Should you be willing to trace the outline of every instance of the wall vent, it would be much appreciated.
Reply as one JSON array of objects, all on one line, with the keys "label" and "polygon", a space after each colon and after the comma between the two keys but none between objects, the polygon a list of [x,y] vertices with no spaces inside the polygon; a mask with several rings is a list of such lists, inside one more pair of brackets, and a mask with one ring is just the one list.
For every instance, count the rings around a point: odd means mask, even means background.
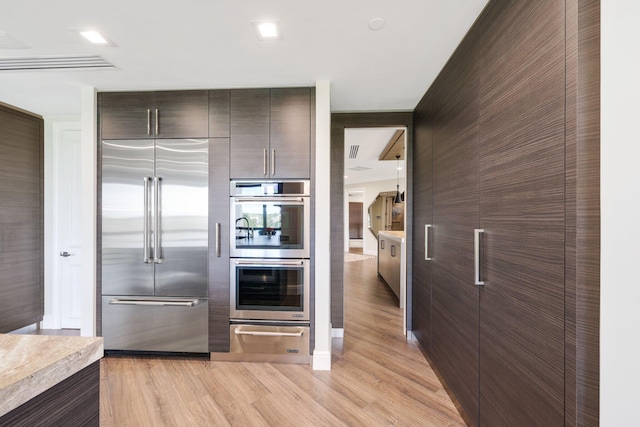
[{"label": "wall vent", "polygon": [[358,156],[357,155],[359,149],[359,145],[352,145],[350,146],[349,157],[350,159],[354,159]]},{"label": "wall vent", "polygon": [[114,69],[116,67],[101,57],[96,55],[88,56],[54,56],[32,57],[4,58],[0,58],[0,71],[47,70],[84,69],[102,69],[109,68]]}]

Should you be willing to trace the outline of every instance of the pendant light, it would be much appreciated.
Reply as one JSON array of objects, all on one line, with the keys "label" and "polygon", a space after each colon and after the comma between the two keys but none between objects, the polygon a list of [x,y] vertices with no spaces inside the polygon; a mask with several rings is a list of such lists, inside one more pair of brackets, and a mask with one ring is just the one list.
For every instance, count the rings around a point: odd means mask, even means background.
[{"label": "pendant light", "polygon": [[396,164],[397,174],[397,189],[396,194],[393,201],[394,204],[401,203],[402,201],[401,195],[399,191],[399,161],[400,155],[396,153],[396,160],[397,166]]}]

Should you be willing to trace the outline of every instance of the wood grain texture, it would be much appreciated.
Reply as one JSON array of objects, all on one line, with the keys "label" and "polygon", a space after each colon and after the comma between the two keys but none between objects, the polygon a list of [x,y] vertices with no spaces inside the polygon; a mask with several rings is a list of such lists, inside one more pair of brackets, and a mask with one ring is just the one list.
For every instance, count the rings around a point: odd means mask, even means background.
[{"label": "wood grain texture", "polygon": [[42,119],[31,114],[16,110],[1,104],[0,109],[0,201],[0,288],[2,295],[0,302],[0,333],[7,332],[41,321],[44,310],[43,252],[44,244],[43,238],[44,210],[43,192],[44,160],[43,137],[44,127]]},{"label": "wood grain texture", "polygon": [[100,362],[97,361],[29,401],[1,417],[0,418],[0,427],[25,427],[62,425],[85,426],[98,426],[100,419]]},{"label": "wood grain texture", "polygon": [[209,137],[216,138],[228,138],[230,134],[230,90],[220,89],[222,90],[209,90]]},{"label": "wood grain texture", "polygon": [[272,178],[291,178],[306,179],[310,178],[309,172],[310,150],[310,88],[280,88],[270,90],[270,161],[272,165],[270,174]]},{"label": "wood grain texture", "polygon": [[[157,127],[157,134],[154,135],[155,138],[206,138],[209,134],[209,95],[207,90],[185,90],[183,91],[159,91],[154,93],[154,110],[152,116],[153,127]],[[155,112],[156,108],[158,111],[157,124],[156,121]]]},{"label": "wood grain texture", "polygon": [[103,359],[101,414],[101,426],[213,425],[256,426],[342,426],[346,425],[465,426],[439,381],[414,342],[406,340],[402,333],[402,310],[395,306],[392,293],[377,276],[375,259],[349,263],[345,268],[346,331],[344,339],[333,339],[333,365],[331,371],[313,371],[310,366],[285,364],[222,362],[197,360],[145,359],[117,357]]},{"label": "wood grain texture", "polygon": [[153,109],[153,92],[104,92],[99,94],[98,98],[99,118],[100,130],[102,139],[153,138],[147,126],[148,122],[148,110]]},{"label": "wood grain texture", "polygon": [[[412,154],[413,138],[413,114],[409,112],[397,112],[395,113],[332,113],[331,118],[331,227],[330,233],[331,237],[331,320],[333,328],[342,328],[344,323],[343,284],[344,212],[344,128],[391,127],[407,127],[407,152]],[[411,313],[411,300],[410,265],[408,265],[407,300],[407,311]],[[408,212],[412,207],[409,180],[408,181],[406,200]],[[412,160],[409,156],[406,161],[411,164]],[[406,250],[411,250],[409,243]],[[408,327],[412,326],[408,322]]]},{"label": "wood grain texture", "polygon": [[413,209],[412,216],[414,225],[411,237],[414,246],[412,263],[413,267],[413,309],[411,313],[412,321],[412,332],[426,353],[430,356],[431,350],[431,309],[432,275],[432,262],[425,260],[425,233],[424,228],[425,224],[433,225],[433,154],[432,149],[433,145],[432,136],[433,131],[432,112],[432,97],[428,93],[414,110],[414,131],[413,160],[416,166],[413,175]]},{"label": "wood grain texture", "polygon": [[[230,272],[229,268],[229,226],[230,222],[229,199],[229,151],[230,143],[228,138],[210,138],[209,143],[209,253],[208,257],[209,293],[209,346],[211,352],[228,352],[230,344],[229,329]],[[220,246],[220,258],[215,254],[216,238],[219,238]],[[216,236],[216,223],[220,224],[220,236]]]},{"label": "wood grain texture", "polygon": [[264,159],[264,150],[269,150],[270,103],[269,94],[269,89],[239,89],[230,91],[230,135],[231,141],[230,156],[230,175],[231,179],[254,178],[261,179],[266,178]]}]

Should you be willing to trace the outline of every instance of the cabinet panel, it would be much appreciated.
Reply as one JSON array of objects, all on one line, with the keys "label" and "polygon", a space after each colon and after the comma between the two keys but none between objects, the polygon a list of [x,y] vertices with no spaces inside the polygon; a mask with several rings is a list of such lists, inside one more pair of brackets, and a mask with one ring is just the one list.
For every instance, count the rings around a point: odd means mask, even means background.
[{"label": "cabinet panel", "polygon": [[200,138],[208,136],[209,116],[209,102],[208,91],[200,90],[196,91],[163,91],[154,93],[154,104],[153,119],[155,135],[156,138]]},{"label": "cabinet panel", "polygon": [[271,90],[270,149],[270,174],[275,178],[309,178],[310,144],[310,88],[284,88]]},{"label": "cabinet panel", "polygon": [[[230,276],[229,265],[229,214],[229,138],[210,138],[209,143],[209,279],[209,346],[211,352],[229,352],[229,323]],[[219,247],[219,256],[215,249]]]},{"label": "cabinet panel", "polygon": [[42,119],[0,105],[0,188],[0,333],[8,332],[40,321],[43,315],[43,189],[42,185],[43,155],[43,124]]},{"label": "cabinet panel", "polygon": [[100,94],[100,105],[99,114],[101,133],[102,139],[152,138],[152,120],[153,92],[112,92]]},{"label": "cabinet panel", "polygon": [[242,89],[240,90],[232,90],[230,96],[230,122],[231,142],[230,175],[231,179],[244,178],[264,178],[268,176],[269,132],[269,107],[270,103],[269,96],[269,89]]},{"label": "cabinet panel", "polygon": [[480,130],[480,225],[484,229],[482,273],[485,284],[481,290],[480,307],[480,425],[564,426],[564,201],[565,64],[564,3],[550,0],[537,2],[511,2],[506,6],[493,8],[487,21],[493,23],[483,44],[485,64],[482,74]]},{"label": "cabinet panel", "polygon": [[230,100],[230,90],[211,90],[209,93],[209,136],[216,138],[229,138],[230,114],[229,106]]}]

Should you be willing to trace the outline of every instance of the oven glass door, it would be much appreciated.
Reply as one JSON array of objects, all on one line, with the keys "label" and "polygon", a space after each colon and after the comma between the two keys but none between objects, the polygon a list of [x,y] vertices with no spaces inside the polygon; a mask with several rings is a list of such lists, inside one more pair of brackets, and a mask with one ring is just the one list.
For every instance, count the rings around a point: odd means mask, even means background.
[{"label": "oven glass door", "polygon": [[232,278],[231,301],[231,317],[238,319],[271,320],[309,320],[309,277],[308,260],[244,260],[233,259],[231,263]]},{"label": "oven glass door", "polygon": [[232,232],[231,237],[231,257],[309,258],[309,197],[233,197],[231,205]]}]

